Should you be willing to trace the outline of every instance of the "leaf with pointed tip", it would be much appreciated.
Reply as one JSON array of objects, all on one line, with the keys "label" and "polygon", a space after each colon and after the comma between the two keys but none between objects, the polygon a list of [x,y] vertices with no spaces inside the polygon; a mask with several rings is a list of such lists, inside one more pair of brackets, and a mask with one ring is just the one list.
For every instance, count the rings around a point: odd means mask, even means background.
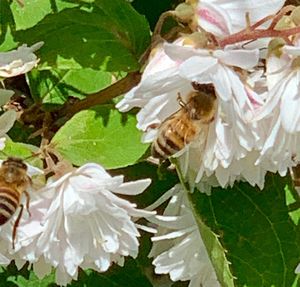
[{"label": "leaf with pointed tip", "polygon": [[[194,192],[191,197],[196,213],[207,225],[213,229],[215,233],[220,235],[220,241],[222,245],[227,251],[226,256],[231,263],[230,270],[233,275],[237,278],[234,286],[244,286],[251,287],[262,286],[287,287],[292,286],[296,276],[294,271],[299,261],[300,255],[300,228],[289,218],[289,211],[286,205],[285,192],[285,187],[293,188],[288,177],[283,178],[278,175],[268,174],[266,180],[265,187],[263,191],[251,186],[247,183],[237,183],[231,188],[224,189],[220,188],[214,188],[211,196],[207,196],[198,192]],[[218,263],[213,261],[219,278],[221,278],[222,266],[218,266],[223,262]]]}]

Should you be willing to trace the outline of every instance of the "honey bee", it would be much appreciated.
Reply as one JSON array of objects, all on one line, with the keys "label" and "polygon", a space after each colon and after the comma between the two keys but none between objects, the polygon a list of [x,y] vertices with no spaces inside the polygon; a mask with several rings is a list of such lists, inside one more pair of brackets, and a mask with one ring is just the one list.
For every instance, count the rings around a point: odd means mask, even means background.
[{"label": "honey bee", "polygon": [[22,215],[23,209],[23,205],[20,203],[22,194],[26,194],[26,208],[29,213],[29,204],[30,196],[26,190],[31,184],[31,179],[27,173],[27,166],[21,159],[13,157],[8,157],[8,159],[3,162],[0,168],[0,225],[2,225],[9,221],[20,205],[21,208],[19,214],[14,224],[12,236],[12,245],[14,250],[14,245],[16,234],[17,228]]},{"label": "honey bee", "polygon": [[158,134],[151,147],[151,153],[153,157],[163,160],[173,155],[184,148],[188,144],[195,140],[203,128],[203,127],[208,125],[214,120],[214,116],[217,108],[217,102],[215,90],[213,84],[200,84],[192,81],[192,86],[194,90],[189,93],[188,100],[185,104],[182,99],[180,93],[178,93],[178,100],[181,108],[165,120],[161,124],[158,128]]}]

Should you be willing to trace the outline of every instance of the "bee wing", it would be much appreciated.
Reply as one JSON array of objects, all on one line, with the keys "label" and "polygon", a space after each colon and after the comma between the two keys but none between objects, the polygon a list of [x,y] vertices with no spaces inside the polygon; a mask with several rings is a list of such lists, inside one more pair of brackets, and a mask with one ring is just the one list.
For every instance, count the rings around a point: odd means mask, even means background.
[{"label": "bee wing", "polygon": [[[199,124],[198,122],[198,131],[197,135],[195,139],[185,146],[185,148],[180,151],[173,156],[179,157],[179,162],[183,175],[186,176],[189,169],[192,169],[197,170],[201,164],[206,146],[209,128],[209,125],[205,124]],[[185,155],[181,156],[180,155],[184,154]]]}]

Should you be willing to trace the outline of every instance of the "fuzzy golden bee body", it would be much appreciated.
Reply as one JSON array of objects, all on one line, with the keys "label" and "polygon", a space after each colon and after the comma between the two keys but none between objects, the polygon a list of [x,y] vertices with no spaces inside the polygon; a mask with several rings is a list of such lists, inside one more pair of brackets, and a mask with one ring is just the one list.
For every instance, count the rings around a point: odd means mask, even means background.
[{"label": "fuzzy golden bee body", "polygon": [[217,107],[217,103],[215,91],[212,84],[200,84],[193,82],[192,85],[194,89],[188,96],[188,100],[186,104],[181,100],[180,93],[178,97],[181,108],[165,120],[158,128],[158,134],[151,147],[151,153],[153,157],[163,160],[173,155],[184,148],[188,144],[197,138],[203,128],[210,124],[213,120]]},{"label": "fuzzy golden bee body", "polygon": [[3,162],[0,168],[0,225],[4,224],[10,220],[16,211],[19,206],[22,206],[18,217],[14,225],[13,232],[13,248],[14,246],[14,241],[16,234],[16,230],[23,211],[23,205],[20,204],[22,194],[26,194],[27,200],[26,205],[28,211],[29,205],[29,195],[26,190],[31,183],[31,179],[27,173],[27,167],[25,163],[20,159],[12,157],[8,157],[8,159]]}]

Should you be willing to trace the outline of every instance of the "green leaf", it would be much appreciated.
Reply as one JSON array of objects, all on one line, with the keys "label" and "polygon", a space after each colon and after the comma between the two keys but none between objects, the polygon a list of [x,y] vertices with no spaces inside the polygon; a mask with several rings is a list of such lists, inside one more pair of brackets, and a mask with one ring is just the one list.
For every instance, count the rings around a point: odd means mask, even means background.
[{"label": "green leaf", "polygon": [[197,191],[193,195],[189,194],[189,196],[194,211],[194,215],[203,241],[206,247],[207,251],[215,269],[217,276],[218,280],[221,284],[221,286],[228,287],[234,287],[235,285],[233,279],[233,275],[230,269],[230,263],[226,255],[226,251],[222,245],[220,241],[219,236],[212,231],[208,226],[204,224],[200,215],[199,216],[199,211],[197,205],[200,201],[197,196],[201,193]]},{"label": "green leaf", "polygon": [[145,275],[144,271],[137,261],[127,257],[126,262],[124,267],[120,267],[115,265],[111,266],[107,272],[103,273],[98,273],[94,271],[89,270],[80,273],[78,281],[73,281],[70,287],[79,287],[83,286],[88,287],[100,286],[107,287],[122,287],[126,286],[137,287],[143,286],[144,287],[152,287],[152,285]]},{"label": "green leaf", "polygon": [[41,0],[37,1],[33,0],[24,0],[24,7],[21,7],[15,0],[11,6],[16,27],[16,30],[24,30],[33,27],[47,15],[53,13],[55,13],[64,9],[78,6],[78,4],[73,3],[69,3],[65,1],[57,0]]},{"label": "green leaf", "polygon": [[46,276],[42,279],[40,279],[35,275],[33,271],[30,271],[29,276],[29,278],[23,277],[22,275],[12,276],[11,276],[6,279],[10,282],[14,283],[16,286],[21,287],[48,287],[52,285],[53,287],[55,281],[55,277],[54,273],[51,274]]},{"label": "green leaf", "polygon": [[108,86],[111,82],[112,77],[110,73],[102,71],[97,71],[87,68],[86,69],[74,70],[61,70],[53,69],[49,71],[41,71],[35,70],[28,74],[27,77],[33,99],[37,102],[42,101],[43,104],[58,105],[62,105],[67,100],[69,96],[76,97],[81,99],[84,98],[84,94],[90,94],[98,91]]},{"label": "green leaf", "polygon": [[[87,4],[81,7],[69,8],[53,14],[49,14],[33,27],[25,30],[16,31],[15,39],[21,43],[25,42],[31,44],[41,41],[45,42],[44,46],[38,51],[41,58],[41,62],[40,69],[47,69],[55,67],[62,69],[75,69],[86,67],[97,70],[118,71],[134,71],[139,69],[138,59],[148,45],[150,40],[149,28],[145,18],[141,16],[132,8],[130,4],[123,0],[95,0],[93,3]],[[31,0],[28,4],[32,6],[35,1]]]},{"label": "green leaf", "polygon": [[51,142],[58,151],[75,165],[82,165],[88,162],[95,162],[101,164],[106,168],[118,168],[127,166],[135,163],[144,153],[148,146],[141,143],[141,134],[136,128],[136,120],[134,115],[128,114],[121,114],[110,106],[106,105],[95,107],[94,109],[82,111],[77,114],[60,129],[53,138]]},{"label": "green leaf", "polygon": [[5,145],[3,152],[0,152],[0,158],[5,160],[8,156],[17,157],[21,159],[26,159],[26,162],[36,167],[42,168],[42,162],[39,158],[39,157],[32,155],[37,152],[38,152],[38,148],[35,146],[29,144],[21,143],[14,142],[10,140],[6,140]]},{"label": "green leaf", "polygon": [[[220,239],[223,246],[227,251],[226,256],[232,264],[230,267],[232,274],[237,278],[234,286],[261,287],[291,287],[296,277],[294,271],[299,261],[300,255],[299,243],[300,241],[300,230],[290,218],[288,209],[286,205],[285,192],[285,187],[293,189],[289,177],[283,178],[278,175],[273,175],[269,174],[266,180],[265,187],[263,191],[251,186],[247,183],[237,183],[231,188],[224,189],[220,188],[214,188],[211,196],[207,196],[198,192],[194,192],[191,197],[196,213],[216,234],[220,235]],[[221,278],[219,262],[213,261],[220,279]]]},{"label": "green leaf", "polygon": [[15,44],[12,38],[11,31],[15,31],[15,25],[12,10],[11,12],[10,1],[6,0],[1,0],[0,3],[0,51],[6,51],[15,47],[16,43]]}]

